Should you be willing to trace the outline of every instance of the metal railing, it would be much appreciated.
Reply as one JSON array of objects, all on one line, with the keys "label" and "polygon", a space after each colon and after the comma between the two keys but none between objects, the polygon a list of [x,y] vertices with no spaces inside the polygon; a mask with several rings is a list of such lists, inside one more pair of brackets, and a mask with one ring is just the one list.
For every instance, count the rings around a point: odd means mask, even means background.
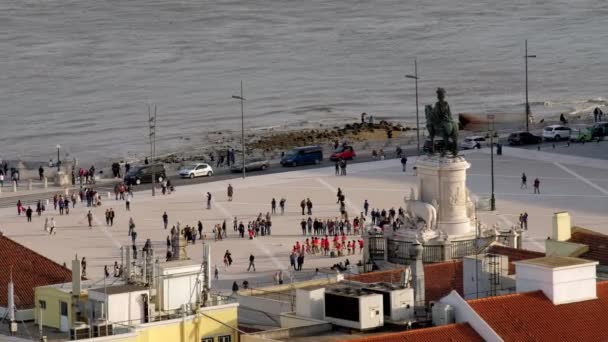
[{"label": "metal railing", "polygon": [[385,247],[385,240],[383,236],[370,236],[369,239],[369,245],[370,259],[375,260],[382,260],[384,259]]},{"label": "metal railing", "polygon": [[387,239],[387,260],[392,263],[401,264],[408,264],[411,257],[412,242],[395,240],[391,239]]},{"label": "metal railing", "polygon": [[425,245],[423,248],[423,253],[422,258],[424,263],[431,263],[442,262],[444,261],[445,249],[444,245]]},{"label": "metal railing", "polygon": [[457,241],[452,242],[451,247],[451,259],[457,259],[465,257],[463,256],[473,255],[477,254],[477,244],[475,239],[471,240]]}]

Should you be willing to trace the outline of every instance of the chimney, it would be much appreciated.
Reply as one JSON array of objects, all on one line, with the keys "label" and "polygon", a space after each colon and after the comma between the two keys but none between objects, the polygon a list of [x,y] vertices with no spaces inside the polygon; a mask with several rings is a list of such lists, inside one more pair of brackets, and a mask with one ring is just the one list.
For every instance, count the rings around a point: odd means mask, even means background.
[{"label": "chimney", "polygon": [[558,241],[566,241],[570,239],[571,235],[571,221],[570,216],[568,212],[556,212],[553,216],[553,240]]},{"label": "chimney", "polygon": [[74,260],[72,260],[72,294],[75,296],[79,296],[81,292],[81,263],[77,256],[76,254]]},{"label": "chimney", "polygon": [[558,256],[548,256],[544,257],[515,262],[516,268],[516,290],[518,293],[523,292],[542,290],[546,297],[550,299],[554,305],[565,304],[594,299],[597,299],[596,288],[596,269],[597,261],[591,261],[578,258]]},{"label": "chimney", "polygon": [[411,270],[411,274],[414,291],[415,301],[416,306],[420,305],[424,305],[425,299],[425,290],[424,269],[422,259],[423,250],[423,246],[418,242],[412,245],[412,252],[411,256],[413,260],[410,266]]}]

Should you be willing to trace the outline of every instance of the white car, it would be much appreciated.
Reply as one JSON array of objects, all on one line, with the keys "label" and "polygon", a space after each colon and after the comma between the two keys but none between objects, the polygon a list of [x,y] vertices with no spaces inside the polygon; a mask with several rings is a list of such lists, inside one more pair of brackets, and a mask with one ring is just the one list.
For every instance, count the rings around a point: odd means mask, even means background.
[{"label": "white car", "polygon": [[569,139],[571,135],[571,128],[565,126],[559,125],[551,125],[544,128],[542,133],[542,137],[546,140],[555,140],[555,141],[563,139]]},{"label": "white car", "polygon": [[179,172],[180,177],[185,178],[192,178],[202,176],[213,176],[213,170],[211,166],[205,163],[194,163],[196,164],[187,165],[181,168]]},{"label": "white car", "polygon": [[464,149],[480,149],[486,142],[486,138],[482,136],[472,136],[464,139],[464,140],[461,144],[461,148]]}]

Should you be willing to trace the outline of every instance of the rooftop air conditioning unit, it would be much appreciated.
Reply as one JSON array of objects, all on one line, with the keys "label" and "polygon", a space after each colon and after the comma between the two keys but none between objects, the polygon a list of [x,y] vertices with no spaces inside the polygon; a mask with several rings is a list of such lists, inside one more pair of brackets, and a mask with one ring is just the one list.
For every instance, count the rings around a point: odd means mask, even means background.
[{"label": "rooftop air conditioning unit", "polygon": [[397,286],[386,283],[378,283],[371,286],[365,287],[365,290],[375,293],[381,294],[383,297],[383,312],[385,319],[397,322],[414,320],[414,293],[413,288],[409,288],[401,286]]},{"label": "rooftop air conditioning unit", "polygon": [[436,303],[432,308],[432,319],[433,325],[438,326],[444,325],[451,324],[455,322],[454,309],[450,304]]},{"label": "rooftop air conditioning unit", "polygon": [[327,288],[324,295],[325,300],[324,311],[325,320],[339,326],[360,330],[366,330],[376,328],[384,325],[383,304],[382,295],[366,291],[354,291],[351,289],[349,294],[344,290],[340,291],[335,289]]}]

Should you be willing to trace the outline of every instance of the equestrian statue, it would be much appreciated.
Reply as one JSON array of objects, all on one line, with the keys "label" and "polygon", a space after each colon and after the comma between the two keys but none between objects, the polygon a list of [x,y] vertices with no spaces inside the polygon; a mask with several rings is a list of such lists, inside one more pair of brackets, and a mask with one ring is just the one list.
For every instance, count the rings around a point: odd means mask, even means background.
[{"label": "equestrian statue", "polygon": [[448,102],[445,101],[446,91],[441,87],[436,90],[438,100],[434,107],[430,105],[426,105],[425,109],[426,125],[430,139],[430,153],[435,153],[435,136],[438,135],[442,137],[444,142],[445,147],[441,151],[441,155],[445,156],[447,150],[451,151],[453,156],[458,156],[458,124],[453,120]]}]

